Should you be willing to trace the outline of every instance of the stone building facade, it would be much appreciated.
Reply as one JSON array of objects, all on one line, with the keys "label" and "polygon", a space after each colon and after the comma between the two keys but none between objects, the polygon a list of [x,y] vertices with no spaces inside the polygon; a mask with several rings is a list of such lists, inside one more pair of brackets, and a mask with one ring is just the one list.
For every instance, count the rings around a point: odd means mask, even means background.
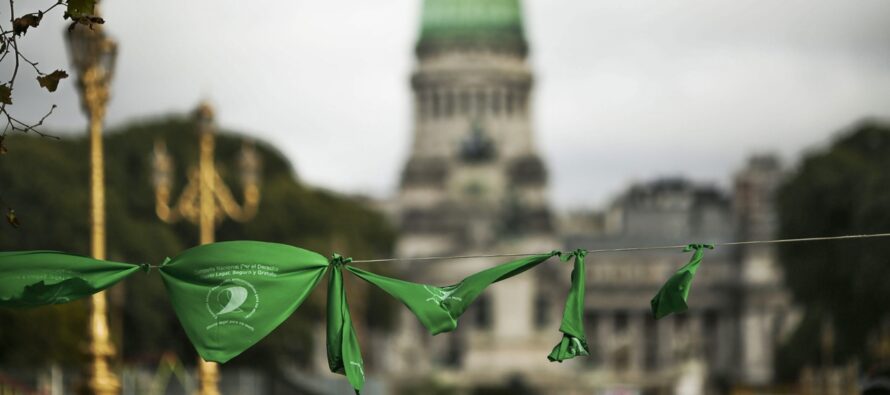
[{"label": "stone building facade", "polygon": [[[413,147],[402,174],[396,205],[400,234],[396,248],[400,257],[540,252],[554,249],[593,248],[708,242],[771,237],[776,226],[771,197],[783,173],[778,163],[770,157],[755,158],[739,173],[730,192],[674,178],[632,186],[603,213],[585,213],[586,221],[557,221],[547,202],[547,170],[534,145],[531,104],[533,81],[519,0],[424,0],[416,66],[411,79],[414,101]],[[709,250],[694,287],[689,313],[654,321],[648,312],[649,300],[669,274],[689,258],[676,250],[589,256],[585,324],[593,355],[559,364],[547,362],[546,356],[561,337],[558,328],[569,280],[569,265],[544,265],[489,289],[462,318],[456,332],[430,337],[406,310],[394,334],[381,341],[375,364],[395,389],[428,380],[469,392],[480,388],[519,393],[524,390],[558,394],[621,393],[719,393],[723,384],[762,384],[771,381],[772,351],[789,316],[790,305],[770,247]],[[507,258],[428,261],[401,266],[403,275],[415,281],[446,285]]]},{"label": "stone building facade", "polygon": [[[402,257],[508,253],[549,251],[560,246],[546,196],[547,171],[535,147],[531,124],[531,96],[533,81],[519,2],[515,0],[426,0],[423,4],[422,23],[416,49],[417,62],[411,81],[414,99],[414,123],[412,151],[403,171],[397,200],[400,232],[396,253]],[[439,379],[470,387],[500,386],[510,377],[527,377],[522,373],[547,367],[546,356],[559,338],[557,317],[560,312],[562,295],[555,295],[547,284],[558,280],[541,280],[546,276],[558,276],[559,289],[568,289],[568,275],[544,266],[488,290],[463,317],[456,332],[430,338],[412,316],[405,314],[402,330],[389,348],[391,358],[381,364],[394,373],[416,377],[434,374]],[[462,259],[404,266],[406,276],[418,281],[445,285],[507,259]]]},{"label": "stone building facade", "polygon": [[[588,362],[590,371],[600,377],[599,388],[629,387],[642,393],[678,393],[681,382],[697,390],[687,393],[725,393],[736,387],[759,387],[772,383],[774,351],[796,319],[771,245],[721,246],[707,252],[690,294],[689,312],[654,320],[650,312],[649,301],[668,276],[688,260],[690,254],[674,249],[598,254],[588,262],[586,330],[597,350]],[[667,246],[695,242],[715,243],[739,240],[766,240],[774,237],[776,222],[773,195],[784,174],[776,158],[771,156],[755,156],[736,174],[730,191],[707,185],[700,185],[681,178],[661,179],[631,186],[583,232],[579,226],[563,234],[566,244],[601,249],[635,246]]]}]

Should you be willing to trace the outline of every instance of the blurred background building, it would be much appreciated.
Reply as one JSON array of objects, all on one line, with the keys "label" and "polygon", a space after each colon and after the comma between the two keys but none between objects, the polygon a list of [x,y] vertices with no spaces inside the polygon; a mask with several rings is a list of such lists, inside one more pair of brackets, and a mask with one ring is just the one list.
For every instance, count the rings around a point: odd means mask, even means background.
[{"label": "blurred background building", "polygon": [[[547,199],[547,172],[533,141],[530,104],[533,76],[527,60],[528,49],[518,0],[474,1],[430,0],[424,2],[420,32],[416,47],[417,63],[411,81],[414,97],[414,124],[412,150],[404,169],[397,198],[399,233],[395,252],[402,257],[435,256],[549,251],[560,246]],[[491,289],[467,312],[456,333],[434,337],[427,336],[414,318],[406,314],[384,367],[400,380],[431,375],[467,388],[501,386],[509,375],[535,370],[544,371],[541,361],[554,345],[560,292],[551,292],[567,288],[568,276],[553,277],[554,271],[547,266],[510,280],[510,286]],[[431,283],[455,282],[490,265],[492,260],[456,260],[425,265],[405,265],[404,272],[415,281]],[[557,379],[552,375],[540,375],[534,379]]]},{"label": "blurred background building", "polygon": [[[547,203],[547,170],[534,145],[531,101],[533,77],[527,58],[529,52],[519,0],[460,1],[456,0],[425,0],[416,51],[417,65],[410,82],[414,93],[414,125],[412,151],[403,171],[397,202],[397,254],[402,257],[531,252],[562,248],[602,248],[772,238],[777,224],[772,196],[784,173],[776,157],[756,156],[737,174],[731,191],[682,179],[661,179],[629,187],[605,212],[574,212],[557,222]],[[383,366],[399,384],[422,377],[469,392],[497,388],[510,392],[519,388],[555,394],[627,390],[633,393],[701,393],[705,388],[724,392],[732,385],[763,385],[771,382],[773,355],[778,339],[793,317],[789,296],[783,289],[772,248],[721,248],[708,254],[696,285],[689,312],[655,322],[649,310],[649,301],[665,279],[689,257],[675,251],[591,256],[589,260],[586,325],[593,355],[556,365],[544,358],[559,339],[558,327],[569,274],[548,264],[491,290],[466,314],[456,332],[431,338],[409,313],[402,317],[400,331]],[[496,263],[491,260],[461,260],[404,266],[403,271],[416,281],[445,284]]]},{"label": "blurred background building", "polygon": [[[722,247],[706,252],[704,262],[695,282],[688,312],[654,320],[648,302],[668,276],[688,259],[688,255],[669,250],[593,255],[589,262],[586,327],[597,352],[588,362],[591,373],[599,378],[597,385],[608,388],[624,386],[670,393],[690,377],[697,377],[699,387],[711,393],[727,393],[731,388],[764,386],[773,382],[773,362],[780,339],[793,327],[795,316],[789,294],[784,288],[773,248],[761,246]],[[775,237],[777,221],[772,197],[784,174],[779,162],[773,156],[754,156],[735,176],[732,190],[727,191],[681,178],[664,178],[631,186],[602,213],[588,214],[587,227],[576,224],[563,231],[565,245],[599,249],[639,246],[677,245],[691,241],[714,242],[738,240],[763,240]]]}]

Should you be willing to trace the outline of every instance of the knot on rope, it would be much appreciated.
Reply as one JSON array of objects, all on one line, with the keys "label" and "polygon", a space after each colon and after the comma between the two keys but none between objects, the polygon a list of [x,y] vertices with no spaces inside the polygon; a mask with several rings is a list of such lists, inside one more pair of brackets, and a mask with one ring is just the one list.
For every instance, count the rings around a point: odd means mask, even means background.
[{"label": "knot on rope", "polygon": [[143,263],[138,265],[145,273],[150,273],[152,267],[150,264],[146,263]]},{"label": "knot on rope", "polygon": [[685,247],[683,251],[685,252],[689,252],[695,250],[710,249],[712,250],[716,247],[712,244],[690,244]]},{"label": "knot on rope", "polygon": [[569,261],[572,257],[581,258],[585,257],[588,253],[588,251],[584,249],[579,248],[571,252],[567,253],[559,252],[561,253],[557,254],[563,262]]},{"label": "knot on rope", "polygon": [[336,267],[341,267],[339,266],[345,265],[352,262],[354,260],[350,257],[344,257],[337,253],[333,253],[329,261],[330,264]]}]

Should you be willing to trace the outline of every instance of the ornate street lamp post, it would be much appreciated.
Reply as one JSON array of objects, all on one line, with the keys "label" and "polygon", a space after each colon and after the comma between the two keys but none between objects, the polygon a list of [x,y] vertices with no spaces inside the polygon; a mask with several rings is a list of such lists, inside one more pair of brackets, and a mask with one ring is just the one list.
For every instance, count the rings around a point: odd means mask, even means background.
[{"label": "ornate street lamp post", "polygon": [[[72,65],[78,74],[78,87],[83,107],[89,119],[90,161],[90,203],[91,255],[97,259],[105,259],[106,251],[104,171],[102,128],[109,96],[109,87],[113,74],[117,52],[117,44],[103,33],[101,25],[88,26],[78,25],[67,33],[67,42]],[[88,390],[93,394],[117,394],[120,389],[120,382],[109,367],[109,359],[116,353],[109,337],[106,298],[105,291],[92,295],[90,318],[90,341],[89,350],[92,358],[87,385]]]},{"label": "ornate street lamp post", "polygon": [[[163,141],[156,141],[153,156],[153,179],[156,201],[156,212],[159,218],[166,222],[171,223],[184,219],[200,226],[200,244],[214,243],[215,227],[226,218],[231,218],[241,223],[255,217],[260,197],[259,182],[259,159],[252,144],[245,144],[242,148],[239,160],[240,175],[244,196],[244,204],[239,206],[229,189],[225,184],[216,169],[214,161],[214,150],[215,142],[212,108],[205,103],[200,105],[195,113],[200,141],[200,153],[198,167],[190,172],[187,183],[175,205],[169,206],[172,180],[173,163]],[[219,395],[218,384],[219,376],[217,364],[198,358],[198,370],[201,395]]]}]

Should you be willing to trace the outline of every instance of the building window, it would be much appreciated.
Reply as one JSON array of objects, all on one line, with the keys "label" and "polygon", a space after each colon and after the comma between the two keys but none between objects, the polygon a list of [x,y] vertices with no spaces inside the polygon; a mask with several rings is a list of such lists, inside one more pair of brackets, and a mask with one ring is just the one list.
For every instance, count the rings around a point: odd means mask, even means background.
[{"label": "building window", "polygon": [[550,323],[550,301],[544,294],[540,293],[536,296],[534,308],[534,319],[536,328],[543,329],[547,327]]},{"label": "building window", "polygon": [[584,323],[585,331],[592,335],[588,337],[588,344],[591,355],[583,359],[588,366],[595,366],[601,364],[603,356],[599,349],[599,314],[594,311],[587,311],[584,316]]},{"label": "building window", "polygon": [[490,329],[492,320],[491,313],[490,299],[488,295],[481,295],[476,301],[475,306],[476,311],[475,311],[473,321],[477,329]]},{"label": "building window", "polygon": [[704,314],[704,343],[706,359],[709,364],[718,364],[719,349],[720,343],[718,340],[719,316],[715,310],[707,310]]},{"label": "building window", "polygon": [[476,94],[476,115],[481,116],[485,113],[486,103],[486,96],[484,92],[480,90]]},{"label": "building window", "polygon": [[454,93],[449,91],[444,96],[445,101],[444,106],[445,107],[443,112],[445,117],[449,117],[453,116],[455,107],[455,102],[454,104],[455,98]]},{"label": "building window", "polygon": [[628,314],[624,311],[620,311],[615,314],[614,321],[614,331],[619,335],[623,334],[627,331],[628,327]]},{"label": "building window", "polygon": [[426,118],[430,116],[430,95],[426,91],[422,91],[418,96],[417,101],[417,107],[418,107],[417,111],[421,118]]},{"label": "building window", "polygon": [[645,352],[644,360],[645,368],[650,371],[658,369],[658,338],[656,321],[651,314],[645,314],[644,334],[645,344],[644,352]]},{"label": "building window", "polygon": [[463,355],[463,350],[466,348],[461,345],[460,336],[449,336],[447,342],[447,349],[444,360],[445,365],[456,368],[460,367],[462,363]]},{"label": "building window", "polygon": [[501,102],[502,96],[500,91],[494,91],[491,96],[491,110],[493,115],[499,115],[501,111]]},{"label": "building window", "polygon": [[613,355],[613,361],[614,369],[619,372],[624,372],[629,370],[631,362],[631,348],[633,345],[627,343],[623,343],[616,349]]},{"label": "building window", "polygon": [[508,115],[512,115],[514,111],[515,101],[515,97],[512,90],[508,90],[507,92],[506,99],[506,112]]},{"label": "building window", "polygon": [[460,114],[466,115],[470,113],[471,105],[471,100],[470,93],[466,91],[462,91],[460,94],[459,102]]},{"label": "building window", "polygon": [[686,314],[678,314],[674,316],[675,332],[682,333],[687,330],[688,319]]},{"label": "building window", "polygon": [[440,96],[438,92],[433,91],[431,94],[432,98],[432,104],[431,102],[432,110],[432,115],[434,118],[438,118],[440,114]]}]

